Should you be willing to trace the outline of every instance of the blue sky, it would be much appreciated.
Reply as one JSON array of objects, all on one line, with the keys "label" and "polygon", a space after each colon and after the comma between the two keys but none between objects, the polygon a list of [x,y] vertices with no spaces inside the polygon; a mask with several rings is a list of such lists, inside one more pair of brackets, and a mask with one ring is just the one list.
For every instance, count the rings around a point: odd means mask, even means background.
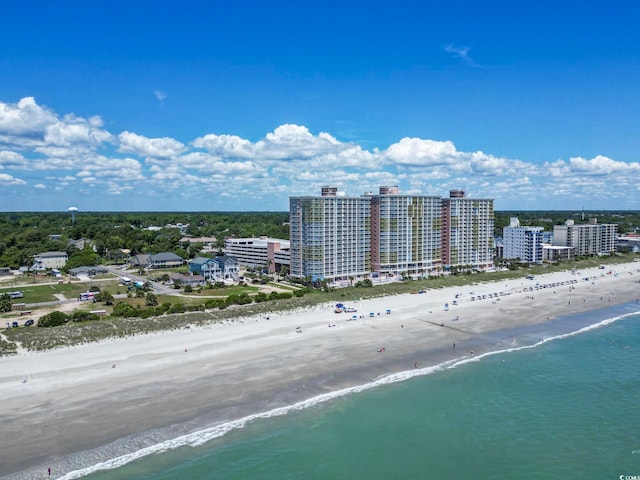
[{"label": "blue sky", "polygon": [[496,210],[639,209],[640,135],[640,2],[496,1],[394,1],[346,2],[182,1],[37,2],[8,0],[3,2],[0,46],[0,211],[63,210],[75,205],[81,210],[141,210],[204,211],[288,210],[288,196],[319,194],[321,185],[333,185],[350,195],[359,195],[383,185],[399,185],[401,193],[447,196],[450,189],[464,188],[470,197],[494,198]]}]

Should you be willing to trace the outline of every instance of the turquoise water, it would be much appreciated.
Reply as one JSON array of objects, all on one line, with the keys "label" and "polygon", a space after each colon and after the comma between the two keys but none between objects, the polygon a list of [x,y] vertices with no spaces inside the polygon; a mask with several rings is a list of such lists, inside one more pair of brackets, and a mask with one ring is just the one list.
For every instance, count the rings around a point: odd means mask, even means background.
[{"label": "turquoise water", "polygon": [[635,315],[583,332],[546,341],[531,348],[512,349],[429,374],[351,394],[283,415],[254,420],[199,447],[183,447],[144,457],[119,468],[97,472],[83,478],[94,480],[136,479],[283,479],[472,478],[493,479],[589,478],[616,479],[623,475],[640,475],[640,315]]}]

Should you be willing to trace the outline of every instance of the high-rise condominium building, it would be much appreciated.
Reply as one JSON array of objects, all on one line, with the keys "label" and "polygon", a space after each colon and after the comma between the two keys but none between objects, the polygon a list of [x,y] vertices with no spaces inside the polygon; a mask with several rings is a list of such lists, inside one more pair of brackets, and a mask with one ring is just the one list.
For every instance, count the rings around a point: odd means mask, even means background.
[{"label": "high-rise condominium building", "polygon": [[350,197],[339,195],[336,187],[323,187],[321,196],[290,197],[290,275],[297,277],[309,277],[313,279],[344,280],[369,275],[371,268],[370,196]]},{"label": "high-rise condominium building", "polygon": [[397,186],[380,187],[379,195],[371,195],[371,267],[373,272],[389,274],[407,273],[411,274],[426,273],[436,269],[441,259],[441,227],[442,197],[414,195],[399,195]]},{"label": "high-rise condominium building", "polygon": [[428,273],[442,265],[468,265],[482,269],[493,265],[493,233],[494,223],[493,200],[466,199],[462,191],[452,191],[449,200],[434,196],[400,195],[397,187],[381,187],[378,195],[368,194],[358,197],[339,195],[336,187],[323,187],[321,196],[290,197],[290,275],[298,277],[309,277],[313,279],[348,280],[367,276],[372,273],[390,274],[403,273],[413,274]]},{"label": "high-rise condominium building", "polygon": [[520,261],[528,263],[542,263],[543,259],[543,227],[525,226],[520,226],[519,219],[513,216],[508,227],[504,227],[503,232],[503,257],[506,259],[520,259]]},{"label": "high-rise condominium building", "polygon": [[575,256],[592,256],[604,254],[609,254],[616,251],[616,244],[617,224],[598,224],[596,219],[590,219],[590,223],[576,225],[573,220],[567,220],[564,225],[554,225],[553,245],[558,246],[568,246],[575,247]]},{"label": "high-rise condominium building", "polygon": [[493,265],[493,254],[494,212],[492,199],[467,199],[463,190],[451,190],[449,198],[443,199],[442,230],[442,262],[445,266],[460,265],[467,265],[481,269],[486,268]]}]

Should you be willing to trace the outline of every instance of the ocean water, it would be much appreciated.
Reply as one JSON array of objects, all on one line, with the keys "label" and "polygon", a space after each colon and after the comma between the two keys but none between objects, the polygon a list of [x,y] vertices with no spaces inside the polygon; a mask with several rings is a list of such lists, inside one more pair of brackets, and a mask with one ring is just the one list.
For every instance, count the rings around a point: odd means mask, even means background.
[{"label": "ocean water", "polygon": [[64,476],[94,480],[139,479],[325,479],[432,478],[529,479],[552,478],[616,479],[622,476],[640,476],[640,317],[637,305],[626,305],[603,311],[561,319],[541,327],[509,333],[515,335],[500,352],[450,363],[437,368],[400,374],[350,392],[344,392],[327,401],[317,401],[204,431],[176,444],[200,443],[194,439],[214,438],[201,445],[170,448],[168,443],[156,448],[160,451],[129,462],[138,453],[122,459],[123,466],[90,472],[110,465],[101,465]]}]

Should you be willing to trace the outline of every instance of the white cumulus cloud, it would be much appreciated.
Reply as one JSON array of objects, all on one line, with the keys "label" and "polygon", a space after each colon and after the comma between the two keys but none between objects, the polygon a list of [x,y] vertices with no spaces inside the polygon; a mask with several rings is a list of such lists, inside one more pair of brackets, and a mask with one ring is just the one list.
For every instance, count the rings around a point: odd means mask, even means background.
[{"label": "white cumulus cloud", "polygon": [[157,138],[150,138],[127,131],[123,131],[118,137],[120,144],[118,150],[123,153],[127,153],[153,159],[167,159],[176,157],[185,151],[185,146],[180,142],[172,138],[167,137]]},{"label": "white cumulus cloud", "polygon": [[4,186],[15,185],[26,185],[26,182],[20,179],[14,177],[10,175],[4,173],[0,173],[0,185],[6,185]]}]

